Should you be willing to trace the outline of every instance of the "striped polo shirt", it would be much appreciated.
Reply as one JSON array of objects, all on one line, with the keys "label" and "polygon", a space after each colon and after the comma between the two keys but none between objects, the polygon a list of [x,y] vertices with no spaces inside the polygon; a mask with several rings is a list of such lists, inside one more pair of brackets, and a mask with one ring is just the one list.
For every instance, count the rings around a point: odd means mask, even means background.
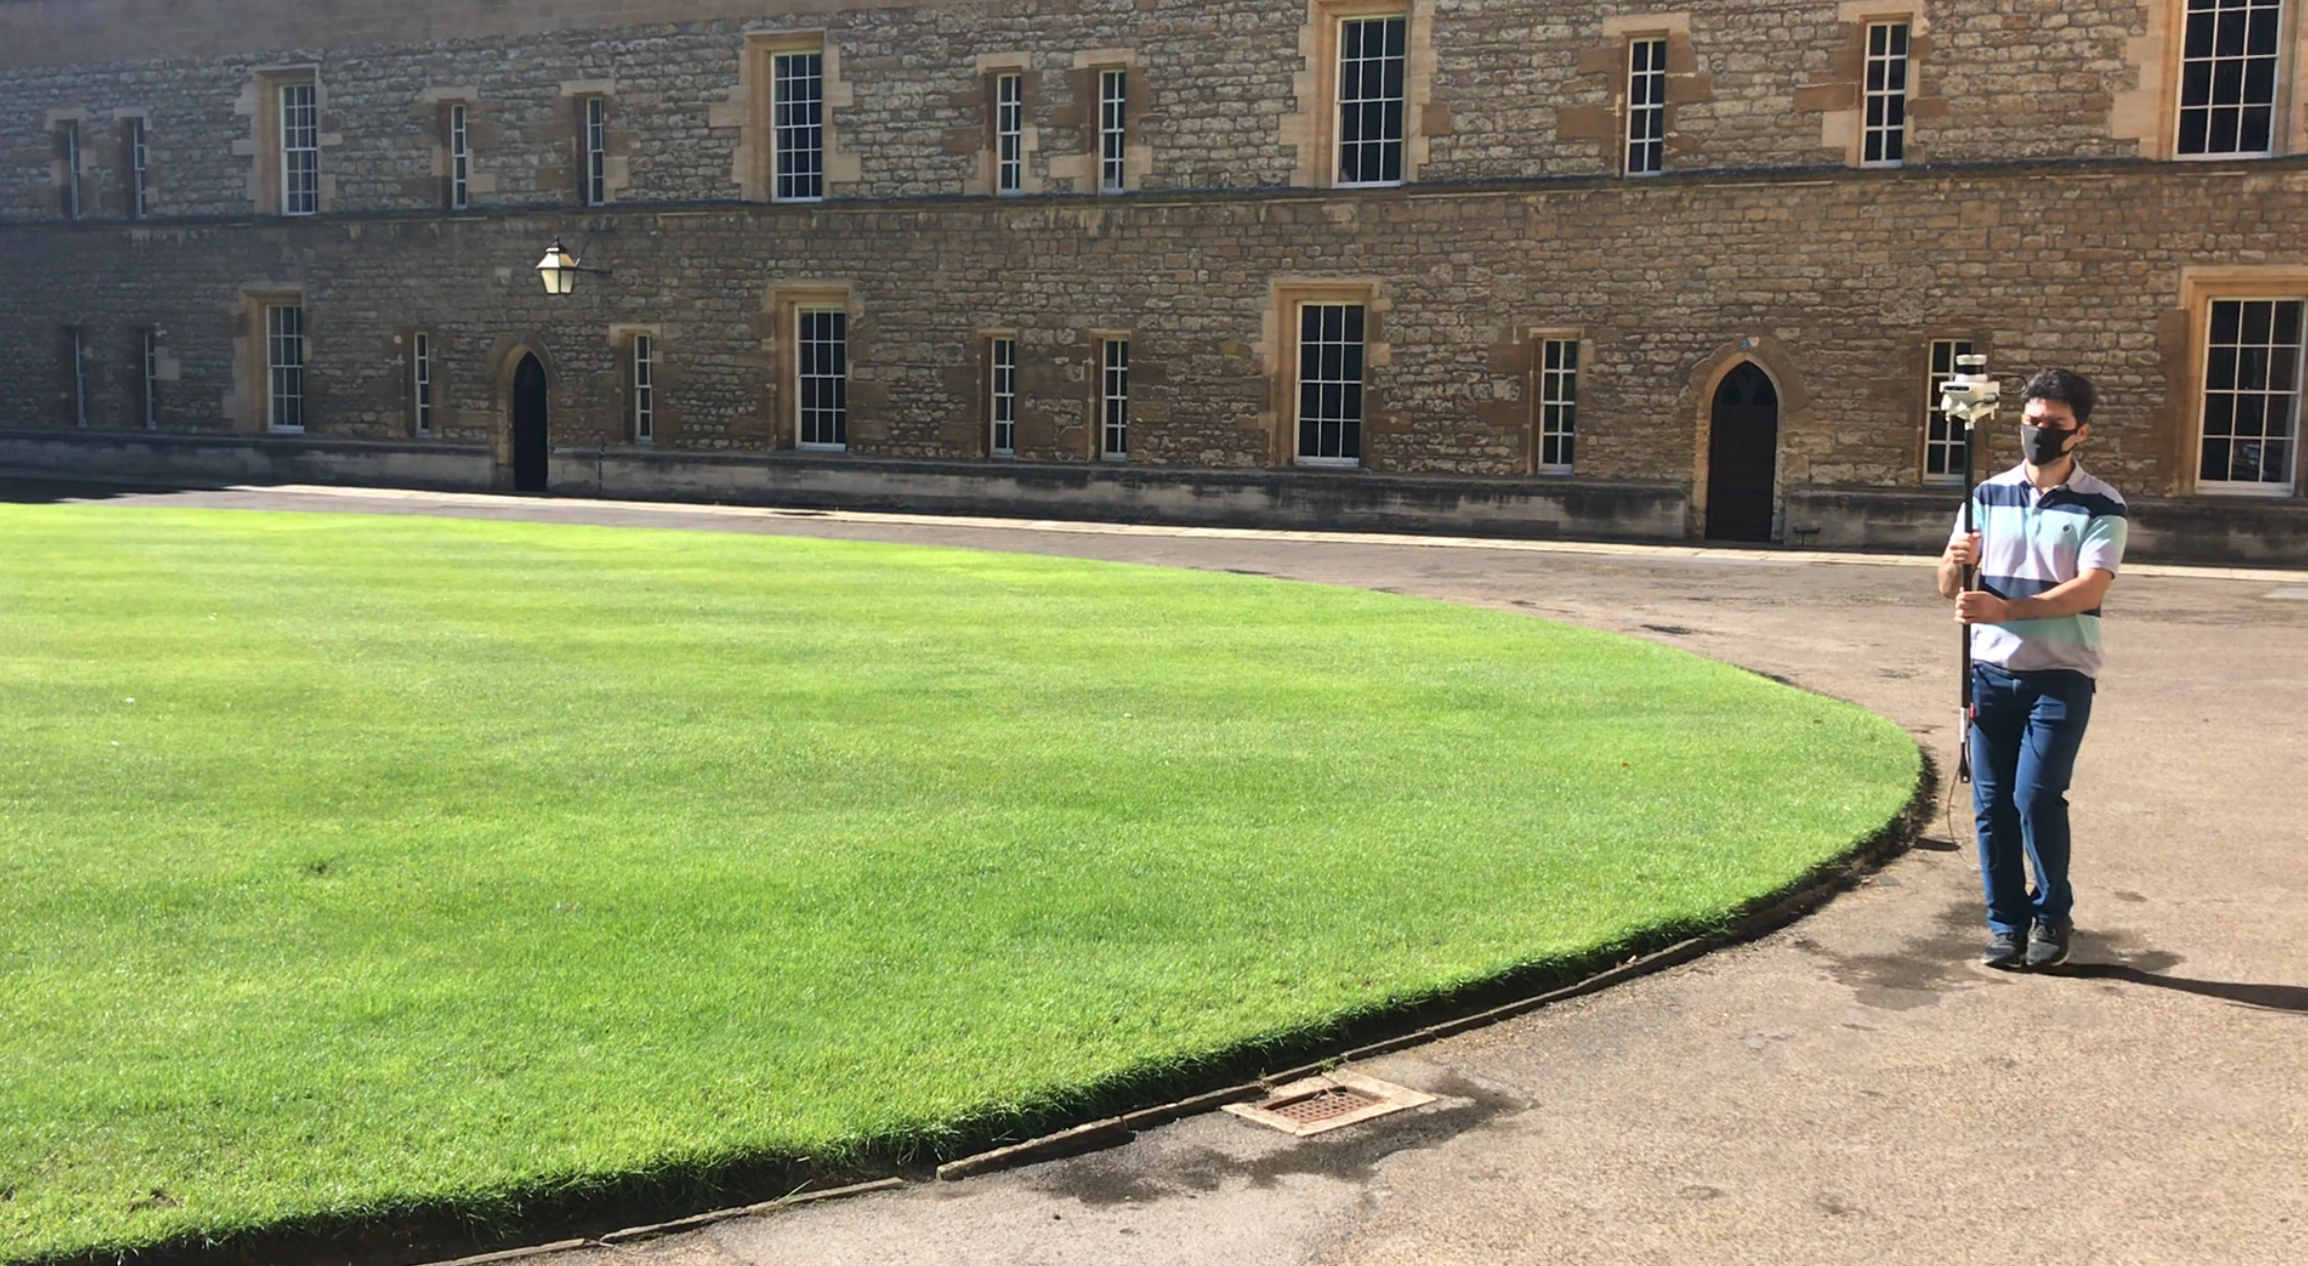
[{"label": "striped polo shirt", "polygon": [[[2066,482],[2040,493],[2028,479],[2024,463],[1977,485],[1973,501],[1976,529],[1982,533],[1981,587],[2006,600],[2032,597],[2094,569],[2116,572],[2128,538],[2125,501],[2113,487],[2075,466]],[[2067,668],[2095,678],[2101,665],[2101,613],[2097,608],[2068,617],[1972,625],[1974,660],[2016,672]],[[1960,516],[1954,534],[1963,532]]]}]

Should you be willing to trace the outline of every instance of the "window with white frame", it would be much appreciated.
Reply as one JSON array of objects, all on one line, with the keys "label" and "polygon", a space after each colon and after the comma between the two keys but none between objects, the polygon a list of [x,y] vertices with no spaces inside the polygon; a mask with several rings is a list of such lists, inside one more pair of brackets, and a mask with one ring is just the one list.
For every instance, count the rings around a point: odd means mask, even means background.
[{"label": "window with white frame", "polygon": [[429,333],[417,332],[412,335],[411,352],[411,392],[413,433],[418,438],[430,438],[433,432],[434,386],[432,348]]},{"label": "window with white frame", "polygon": [[846,448],[846,309],[804,306],[796,311],[797,435],[800,448],[835,452]]},{"label": "window with white frame", "polygon": [[996,192],[1004,194],[1018,194],[1023,188],[1023,128],[1024,118],[1023,75],[1014,72],[996,75],[995,84]]},{"label": "window with white frame", "polygon": [[67,329],[67,351],[71,381],[71,397],[74,423],[76,427],[87,428],[90,418],[86,336],[83,327],[74,326]]},{"label": "window with white frame", "polygon": [[1104,459],[1118,461],[1126,459],[1128,450],[1129,380],[1129,341],[1125,338],[1100,339],[1100,369],[1099,420],[1100,454]]},{"label": "window with white frame", "polygon": [[1366,305],[1358,303],[1308,302],[1300,304],[1297,361],[1298,392],[1296,461],[1301,465],[1359,465],[1363,406],[1363,372]]},{"label": "window with white frame", "polygon": [[1663,37],[1631,40],[1626,100],[1627,136],[1625,175],[1645,175],[1663,172],[1666,93],[1667,40]]},{"label": "window with white frame", "polygon": [[1910,24],[1906,22],[1873,23],[1867,29],[1867,56],[1865,73],[1862,163],[1868,166],[1898,166],[1903,162],[1907,111]]},{"label": "window with white frame", "polygon": [[796,51],[775,54],[772,59],[772,124],[774,156],[773,196],[776,200],[811,201],[823,198],[824,174],[823,95],[823,51]]},{"label": "window with white frame", "polygon": [[607,99],[601,96],[590,96],[583,99],[582,147],[583,151],[582,170],[583,200],[587,206],[605,206],[608,200],[606,165],[608,144]]},{"label": "window with white frame", "polygon": [[1017,342],[1014,337],[998,336],[988,340],[988,386],[989,452],[996,457],[1015,457],[1016,448],[1017,390]]},{"label": "window with white frame", "polygon": [[1572,337],[1543,337],[1540,341],[1538,396],[1539,418],[1539,450],[1536,465],[1539,473],[1570,474],[1574,467],[1579,363],[1579,341]]},{"label": "window with white frame", "polygon": [[139,346],[142,388],[140,402],[141,414],[144,427],[149,430],[157,429],[159,404],[159,331],[153,328],[139,330]]},{"label": "window with white frame", "polygon": [[281,170],[281,214],[290,216],[317,215],[319,187],[317,88],[312,82],[282,84],[279,88],[279,118]]},{"label": "window with white frame", "polygon": [[1403,179],[1407,21],[1404,16],[1346,18],[1339,23],[1338,104],[1338,183],[1343,186],[1399,184]]},{"label": "window with white frame", "polygon": [[452,210],[468,209],[469,203],[470,141],[467,108],[464,104],[453,104],[449,107],[447,120],[448,168],[447,206]]},{"label": "window with white frame", "polygon": [[2272,151],[2281,46],[2282,0],[2188,0],[2182,44],[2177,152],[2184,156],[2257,156]]},{"label": "window with white frame", "polygon": [[1974,354],[1975,343],[1967,339],[1937,339],[1930,342],[1924,406],[1927,423],[1925,441],[1924,477],[1927,482],[1962,482],[1966,476],[1968,443],[1965,427],[1961,422],[1948,416],[1941,407],[1941,393],[1946,382],[1960,371],[1958,358]]},{"label": "window with white frame", "polygon": [[1100,190],[1107,193],[1122,192],[1126,186],[1127,71],[1119,68],[1110,68],[1100,72],[1099,154],[1100,158]]},{"label": "window with white frame", "polygon": [[268,374],[267,425],[274,431],[302,431],[305,424],[305,347],[302,326],[302,307],[295,304],[269,304],[264,307]]},{"label": "window with white frame", "polygon": [[150,214],[147,141],[145,121],[140,118],[132,118],[124,122],[123,147],[129,181],[127,207],[130,218],[143,219]]},{"label": "window with white frame", "polygon": [[62,209],[66,219],[77,220],[83,217],[82,163],[79,122],[67,121],[57,126],[57,146],[62,169]]},{"label": "window with white frame", "polygon": [[652,337],[646,334],[634,334],[630,341],[631,422],[633,439],[637,443],[654,443],[654,345]]},{"label": "window with white frame", "polygon": [[2199,485],[2204,491],[2292,492],[2296,483],[2304,301],[2297,299],[2214,300],[2210,303],[2204,379]]}]

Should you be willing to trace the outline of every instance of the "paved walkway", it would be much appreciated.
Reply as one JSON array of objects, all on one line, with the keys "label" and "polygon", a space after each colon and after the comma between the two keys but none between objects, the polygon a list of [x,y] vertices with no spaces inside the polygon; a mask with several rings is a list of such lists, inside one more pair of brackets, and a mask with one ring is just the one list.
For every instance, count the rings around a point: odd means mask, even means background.
[{"label": "paved walkway", "polygon": [[[2109,600],[2110,664],[2076,780],[2078,967],[2059,978],[1992,974],[1969,965],[1979,937],[1978,886],[1962,815],[1865,885],[1781,933],[1604,993],[1373,1062],[1365,1071],[1442,1096],[1428,1108],[1300,1141],[1215,1113],[1151,1131],[1124,1148],[960,1183],[925,1185],[723,1223],[689,1235],[550,1257],[555,1266],[769,1263],[1309,1263],[2308,1262],[2308,839],[2298,793],[2308,701],[2308,575],[2141,567],[2127,571]],[[1257,572],[1511,609],[1668,642],[1861,703],[1900,722],[1952,769],[1952,630],[1925,561],[1780,553],[1027,524],[309,489],[130,495],[118,501],[490,516],[905,541]]]}]

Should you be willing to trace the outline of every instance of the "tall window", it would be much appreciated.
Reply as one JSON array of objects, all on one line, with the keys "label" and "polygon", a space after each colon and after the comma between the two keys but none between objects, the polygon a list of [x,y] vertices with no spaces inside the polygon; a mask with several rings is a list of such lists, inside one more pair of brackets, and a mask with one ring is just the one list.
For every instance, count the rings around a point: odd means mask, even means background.
[{"label": "tall window", "polygon": [[1925,411],[1927,422],[1924,476],[1928,482],[1958,482],[1966,476],[1967,438],[1963,425],[1946,414],[1940,406],[1942,388],[1959,370],[1957,358],[1975,354],[1972,340],[1941,339],[1931,341],[1926,386]]},{"label": "tall window", "polygon": [[1017,409],[1017,341],[1010,337],[995,337],[988,342],[988,415],[990,426],[989,451],[995,457],[1015,457],[1015,436]]},{"label": "tall window", "polygon": [[607,203],[606,165],[608,142],[606,98],[599,96],[584,97],[583,112],[583,163],[582,167],[583,199],[587,206],[601,206]]},{"label": "tall window", "polygon": [[433,431],[434,393],[433,368],[429,333],[419,332],[413,335],[411,355],[413,431],[417,438],[429,438]]},{"label": "tall window", "polygon": [[1127,72],[1122,69],[1106,69],[1100,74],[1100,108],[1099,123],[1100,187],[1102,192],[1121,192],[1126,186],[1126,126]]},{"label": "tall window", "polygon": [[1403,170],[1406,18],[1399,16],[1347,19],[1339,24],[1338,113],[1338,183],[1342,186],[1400,184]]},{"label": "tall window", "polygon": [[467,106],[453,103],[448,110],[447,129],[449,177],[447,195],[448,209],[461,210],[469,207],[470,143]]},{"label": "tall window", "polygon": [[648,334],[635,334],[631,340],[631,372],[632,432],[635,443],[654,443],[654,341]]},{"label": "tall window", "polygon": [[1627,101],[1627,151],[1625,172],[1631,176],[1663,172],[1666,70],[1668,41],[1662,37],[1631,41]]},{"label": "tall window", "polygon": [[83,216],[82,187],[82,166],[79,125],[77,121],[66,121],[57,127],[57,146],[63,169],[62,209],[66,219],[77,220]]},{"label": "tall window", "polygon": [[1124,460],[1128,453],[1129,373],[1129,342],[1123,338],[1101,339],[1099,415],[1100,455],[1107,460]]},{"label": "tall window", "polygon": [[74,326],[67,329],[67,350],[71,380],[73,416],[75,427],[86,428],[90,420],[86,338],[83,327]]},{"label": "tall window", "polygon": [[1541,473],[1568,474],[1573,470],[1576,426],[1578,358],[1579,341],[1572,338],[1546,338],[1541,340],[1538,392],[1539,415],[1539,450],[1537,466]]},{"label": "tall window", "polygon": [[304,376],[305,356],[301,306],[290,304],[272,304],[265,307],[268,379],[268,427],[278,431],[301,431],[304,427]]},{"label": "tall window", "polygon": [[1023,171],[1023,121],[1024,117],[1023,76],[1015,72],[996,76],[995,111],[996,154],[996,191],[1005,194],[1014,194],[1022,191]]},{"label": "tall window", "polygon": [[292,216],[313,215],[318,211],[318,126],[316,85],[308,82],[285,84],[280,87],[280,138],[282,185],[281,214]]},{"label": "tall window", "polygon": [[2211,490],[2289,492],[2295,485],[2304,303],[2299,300],[2215,300],[2210,305],[2199,482]]},{"label": "tall window", "polygon": [[778,200],[816,201],[823,197],[824,149],[823,124],[823,55],[821,51],[778,53],[772,59],[773,100],[774,198]]},{"label": "tall window", "polygon": [[1358,303],[1302,303],[1298,349],[1298,463],[1313,465],[1358,465],[1363,406],[1363,378],[1365,306]]},{"label": "tall window", "polygon": [[139,330],[139,346],[142,388],[140,402],[143,425],[148,430],[157,429],[159,396],[159,349],[158,330],[151,328]]},{"label": "tall window", "polygon": [[123,149],[129,183],[127,209],[131,218],[142,219],[150,214],[147,147],[145,121],[140,118],[131,118],[123,124]]},{"label": "tall window", "polygon": [[2188,0],[2182,52],[2178,152],[2183,155],[2261,155],[2271,152],[2281,33],[2282,0]]},{"label": "tall window", "polygon": [[845,309],[804,307],[796,311],[797,353],[796,371],[799,445],[804,449],[840,450],[846,447],[846,313]]},{"label": "tall window", "polygon": [[1862,164],[1874,166],[1896,166],[1903,163],[1908,79],[1909,23],[1877,23],[1868,26]]}]

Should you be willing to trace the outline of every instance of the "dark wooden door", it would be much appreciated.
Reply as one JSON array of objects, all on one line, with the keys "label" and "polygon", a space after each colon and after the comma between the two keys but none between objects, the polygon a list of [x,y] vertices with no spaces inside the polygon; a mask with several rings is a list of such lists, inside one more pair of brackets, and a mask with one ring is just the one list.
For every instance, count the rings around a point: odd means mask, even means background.
[{"label": "dark wooden door", "polygon": [[1771,540],[1779,410],[1775,388],[1768,377],[1752,363],[1742,363],[1723,379],[1712,403],[1706,538],[1717,540],[1760,542]]},{"label": "dark wooden door", "polygon": [[513,462],[515,491],[542,492],[547,490],[548,471],[547,380],[541,364],[532,353],[524,357],[516,371],[513,394]]}]

